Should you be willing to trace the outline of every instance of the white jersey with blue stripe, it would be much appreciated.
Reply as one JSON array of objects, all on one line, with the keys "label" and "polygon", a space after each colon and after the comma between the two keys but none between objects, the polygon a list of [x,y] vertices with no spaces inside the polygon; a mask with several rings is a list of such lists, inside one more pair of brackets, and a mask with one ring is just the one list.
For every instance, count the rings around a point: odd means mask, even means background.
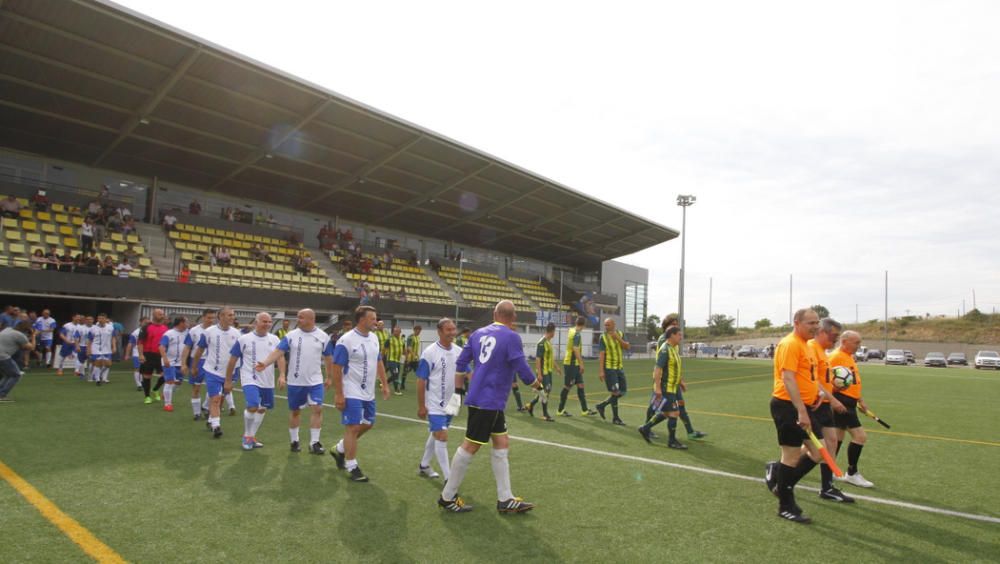
[{"label": "white jersey with blue stripe", "polygon": [[289,353],[287,372],[287,384],[297,386],[312,386],[324,383],[322,371],[323,357],[332,354],[329,334],[317,328],[309,332],[296,328],[283,337],[277,347],[283,351]]},{"label": "white jersey with blue stripe", "polygon": [[108,323],[102,326],[98,324],[90,327],[86,335],[86,339],[81,342],[81,346],[85,343],[89,344],[88,350],[91,355],[111,355],[113,351],[113,341],[116,336],[116,332],[112,323]]},{"label": "white jersey with blue stripe", "polygon": [[46,342],[52,342],[53,338],[53,333],[57,325],[57,321],[50,317],[40,317],[36,319],[33,327],[38,333],[39,340]]},{"label": "white jersey with blue stripe", "polygon": [[448,348],[443,347],[438,341],[423,349],[416,372],[417,377],[421,379],[425,388],[425,405],[429,414],[440,415],[446,414],[444,409],[455,391],[456,363],[462,349],[458,346],[453,344]]},{"label": "white jersey with blue stripe", "polygon": [[271,334],[259,335],[255,331],[241,335],[229,353],[240,360],[239,374],[242,386],[254,385],[264,388],[274,388],[275,383],[274,374],[274,364],[270,365],[262,371],[258,372],[255,368],[256,364],[264,359],[277,348],[280,341],[276,335]]},{"label": "white jersey with blue stripe", "polygon": [[142,328],[137,328],[130,334],[129,339],[129,343],[132,348],[132,358],[139,359],[139,353],[137,344],[138,342],[138,336]]},{"label": "white jersey with blue stripe", "polygon": [[86,349],[89,347],[90,339],[90,333],[94,326],[88,326],[84,324],[80,324],[76,326],[76,331],[74,335],[75,342],[78,344],[81,349]]},{"label": "white jersey with blue stripe", "polygon": [[380,351],[378,339],[373,331],[363,336],[356,328],[339,338],[334,349],[333,362],[344,368],[343,385],[343,393],[345,398],[357,399],[365,401],[371,401],[375,400],[374,391],[375,385],[378,375],[377,371]]},{"label": "white jersey with blue stripe", "polygon": [[160,344],[164,349],[166,353],[165,357],[161,357],[161,366],[167,366],[166,362],[169,361],[169,365],[175,367],[180,367],[182,358],[183,344],[187,335],[187,331],[179,331],[175,329],[171,329],[164,333],[161,339]]},{"label": "white jersey with blue stripe", "polygon": [[204,366],[205,371],[217,377],[226,377],[225,372],[233,345],[240,336],[240,332],[232,326],[224,330],[218,325],[214,325],[203,332],[199,339],[197,347],[206,351],[201,357],[205,359]]},{"label": "white jersey with blue stripe", "polygon": [[60,334],[63,344],[70,345],[74,344],[76,341],[77,324],[72,322],[66,322],[60,330]]}]

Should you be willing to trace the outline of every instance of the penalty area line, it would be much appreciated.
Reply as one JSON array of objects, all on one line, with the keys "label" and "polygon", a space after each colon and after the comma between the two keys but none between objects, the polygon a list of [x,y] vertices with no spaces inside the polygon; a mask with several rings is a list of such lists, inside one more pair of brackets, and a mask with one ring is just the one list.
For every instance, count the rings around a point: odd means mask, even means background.
[{"label": "penalty area line", "polygon": [[[511,439],[539,445],[553,447],[588,454],[650,464],[709,475],[760,483],[765,482],[762,478],[744,475],[725,471],[633,455],[611,452],[520,436],[510,435]],[[989,523],[1000,524],[1000,517],[975,514],[902,501],[863,495],[853,495],[854,498],[889,506]],[[382,413],[377,416],[396,420],[426,425],[427,421],[409,417]],[[818,493],[820,489],[806,486],[796,486],[800,489]],[[323,407],[336,408],[333,404],[323,403]],[[452,428],[466,430],[463,426],[451,425]],[[288,397],[276,394],[275,397],[286,399]]]}]

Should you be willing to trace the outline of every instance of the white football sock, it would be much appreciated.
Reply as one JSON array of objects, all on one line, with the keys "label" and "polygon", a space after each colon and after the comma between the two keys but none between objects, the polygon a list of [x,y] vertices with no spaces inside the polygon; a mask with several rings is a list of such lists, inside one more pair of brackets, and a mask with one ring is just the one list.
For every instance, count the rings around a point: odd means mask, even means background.
[{"label": "white football sock", "polygon": [[251,430],[252,434],[251,436],[255,437],[261,425],[264,418],[265,412],[260,409],[255,415],[253,425]]},{"label": "white football sock", "polygon": [[421,458],[420,466],[425,468],[430,466],[434,455],[434,446],[435,440],[433,434],[429,434],[429,435],[425,444],[425,447],[422,459]]},{"label": "white football sock", "polygon": [[292,442],[298,442],[299,438],[299,427],[295,427],[293,428],[289,428],[289,433],[291,443]]},{"label": "white football sock", "polygon": [[445,480],[448,480],[450,476],[450,467],[448,455],[448,445],[447,441],[435,440],[435,451],[440,468]]},{"label": "white football sock", "polygon": [[310,444],[314,444],[320,441],[321,428],[310,428]]},{"label": "white football sock", "polygon": [[96,382],[100,381],[101,377],[101,368],[94,366],[91,372],[91,375],[92,381]]},{"label": "white football sock", "polygon": [[166,383],[163,388],[163,397],[165,405],[172,405],[173,390],[174,386],[170,383]]},{"label": "white football sock", "polygon": [[249,411],[245,410],[243,416],[244,414],[244,436],[251,437],[253,436],[253,424],[256,418],[256,414]]},{"label": "white football sock", "polygon": [[451,469],[451,474],[441,494],[442,498],[449,501],[454,499],[461,484],[464,479],[467,470],[474,456],[459,446],[452,460]]},{"label": "white football sock", "polygon": [[133,375],[135,382],[136,386],[139,387],[142,385],[142,379],[141,375],[139,371],[134,371]]},{"label": "white football sock", "polygon": [[345,460],[345,467],[348,472],[352,471],[355,468],[357,468],[358,464],[356,459]]},{"label": "white football sock", "polygon": [[201,403],[200,398],[192,398],[190,401],[193,414],[197,416],[201,413]]},{"label": "white football sock", "polygon": [[210,417],[209,420],[210,425],[213,429],[221,427],[221,419],[218,417]]},{"label": "white football sock", "polygon": [[227,409],[234,409],[235,405],[232,393],[230,393],[225,395],[226,405]]},{"label": "white football sock", "polygon": [[344,443],[342,438],[335,446],[336,451],[341,454],[345,453]]},{"label": "white football sock", "polygon": [[208,393],[206,390],[205,396],[203,400],[201,405],[203,411],[208,411],[209,409],[209,400],[210,398]]},{"label": "white football sock", "polygon": [[109,379],[110,367],[104,367],[102,371],[102,380],[104,383],[108,383]]},{"label": "white football sock", "polygon": [[513,498],[512,490],[510,482],[510,478],[508,458],[508,449],[495,449],[492,451],[491,462],[497,487],[498,501],[504,501]]},{"label": "white football sock", "polygon": [[44,357],[44,361],[46,366],[50,364],[52,360],[53,354],[51,351],[47,351]]}]

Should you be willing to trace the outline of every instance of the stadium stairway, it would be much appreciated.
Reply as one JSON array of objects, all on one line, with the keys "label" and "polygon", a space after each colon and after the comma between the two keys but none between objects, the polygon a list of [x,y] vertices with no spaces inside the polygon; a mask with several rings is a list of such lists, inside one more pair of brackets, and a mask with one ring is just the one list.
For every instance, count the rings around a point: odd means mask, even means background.
[{"label": "stadium stairway", "polygon": [[[333,280],[336,288],[345,296],[357,296],[356,292],[350,280],[346,278],[341,270],[340,265],[335,264],[329,257],[327,253],[320,250],[315,245],[309,248],[310,253],[321,267],[326,271],[327,276]],[[319,257],[318,261],[315,257]]]},{"label": "stadium stairway", "polygon": [[428,276],[444,290],[449,297],[461,306],[465,307],[468,305],[459,295],[449,282],[440,277],[434,269],[427,265],[422,265],[421,267]]},{"label": "stadium stairway", "polygon": [[[172,245],[168,244],[166,234],[161,226],[136,222],[137,230],[147,250],[147,255],[151,260],[161,279],[174,279],[176,275],[174,260],[174,251]],[[167,252],[164,257],[164,249],[166,245]]]}]

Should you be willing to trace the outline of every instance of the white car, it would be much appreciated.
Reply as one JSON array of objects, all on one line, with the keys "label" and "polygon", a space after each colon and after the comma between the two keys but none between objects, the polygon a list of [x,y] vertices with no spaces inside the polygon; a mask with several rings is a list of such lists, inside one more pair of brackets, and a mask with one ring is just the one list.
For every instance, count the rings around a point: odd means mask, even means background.
[{"label": "white car", "polygon": [[979,351],[976,355],[974,362],[975,369],[989,368],[992,369],[1000,369],[1000,354],[995,351]]},{"label": "white car", "polygon": [[907,361],[905,351],[898,349],[891,349],[887,351],[884,361],[886,365],[894,364],[901,365],[906,365]]}]

